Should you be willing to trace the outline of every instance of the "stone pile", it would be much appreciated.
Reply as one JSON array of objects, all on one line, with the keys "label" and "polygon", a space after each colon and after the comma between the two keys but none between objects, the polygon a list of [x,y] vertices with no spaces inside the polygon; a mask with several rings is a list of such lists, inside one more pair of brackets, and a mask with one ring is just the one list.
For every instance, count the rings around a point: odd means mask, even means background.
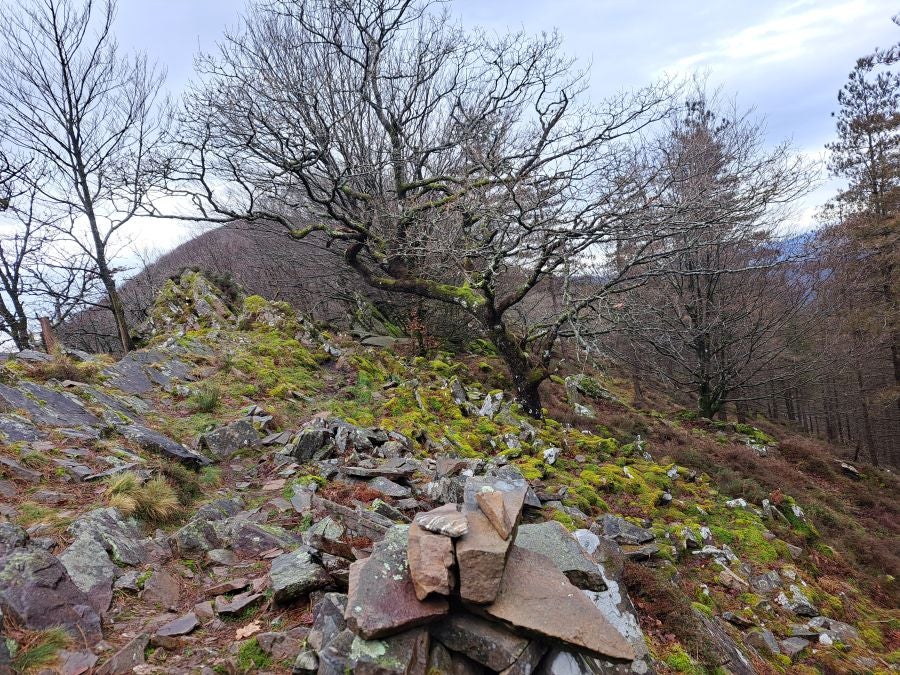
[{"label": "stone pile", "polygon": [[[637,656],[632,644],[593,601],[590,592],[606,590],[603,574],[574,537],[556,522],[518,526],[528,485],[523,478],[511,475],[503,477],[467,477],[462,505],[448,504],[416,515],[411,524],[391,526],[369,556],[350,565],[348,593],[339,626],[330,624],[328,640],[320,640],[318,672],[426,673],[431,672],[498,672],[513,675],[558,671],[546,663],[558,661],[560,653],[626,668]],[[344,602],[336,593],[334,602]]]}]

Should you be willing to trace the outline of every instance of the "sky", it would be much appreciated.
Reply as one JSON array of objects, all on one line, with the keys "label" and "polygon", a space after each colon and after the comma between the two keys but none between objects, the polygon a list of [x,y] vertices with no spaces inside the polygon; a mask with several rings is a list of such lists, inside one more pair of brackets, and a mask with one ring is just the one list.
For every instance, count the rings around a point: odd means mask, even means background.
[{"label": "sky", "polygon": [[[900,8],[887,0],[645,0],[641,2],[599,0],[450,0],[446,6],[467,26],[480,26],[498,33],[519,29],[531,33],[558,30],[568,52],[590,68],[591,95],[597,98],[646,84],[667,75],[705,74],[710,88],[722,87],[722,94],[765,118],[767,138],[773,145],[787,139],[812,160],[824,160],[824,144],[833,139],[836,95],[858,57],[900,41],[900,30],[890,19]],[[168,70],[168,89],[176,96],[190,81],[197,50],[213,50],[225,29],[238,27],[246,0],[120,0],[116,31],[122,46],[146,52]],[[822,184],[801,204],[795,228],[802,231],[815,225],[815,212],[840,186],[823,174]],[[139,240],[162,250],[182,241],[189,232],[176,224],[144,223]]]}]

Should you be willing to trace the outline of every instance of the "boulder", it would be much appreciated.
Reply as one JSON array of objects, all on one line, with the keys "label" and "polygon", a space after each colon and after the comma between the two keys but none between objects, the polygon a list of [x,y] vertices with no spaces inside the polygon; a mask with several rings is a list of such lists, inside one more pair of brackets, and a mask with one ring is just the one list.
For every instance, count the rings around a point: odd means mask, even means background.
[{"label": "boulder", "polygon": [[539,638],[584,650],[598,656],[630,661],[636,657],[634,648],[582,591],[573,586],[548,557],[513,545],[508,559],[506,572],[503,576],[501,586],[494,602],[484,606],[473,606],[474,610],[493,619],[527,632]]},{"label": "boulder", "polygon": [[602,523],[602,534],[620,544],[635,545],[645,544],[654,541],[655,535],[651,530],[640,527],[620,517],[608,513],[604,515]]},{"label": "boulder", "polygon": [[420,600],[424,600],[433,593],[448,596],[455,585],[455,579],[452,569],[455,561],[452,540],[446,536],[430,532],[413,523],[409,527],[408,550],[408,565],[416,596]]},{"label": "boulder", "polygon": [[245,420],[240,420],[201,435],[198,442],[199,448],[205,450],[218,459],[224,459],[241,450],[248,449],[256,449],[261,446],[259,436],[253,425]]},{"label": "boulder", "polygon": [[35,630],[61,626],[78,639],[84,639],[91,645],[102,639],[99,616],[91,606],[88,597],[71,579],[62,563],[46,550],[26,547],[15,549],[0,559],[0,610],[24,628]]},{"label": "boulder", "polygon": [[348,670],[356,675],[425,675],[428,671],[429,643],[429,632],[422,628],[415,628],[405,632],[378,640],[366,640],[356,635],[350,646],[347,662]]},{"label": "boulder", "polygon": [[313,559],[309,552],[299,549],[292,552],[283,554],[274,559],[271,566],[270,575],[273,598],[276,603],[283,604],[288,603],[310,593],[312,591],[324,588],[333,583],[329,574],[317,563]]},{"label": "boulder", "polygon": [[783,607],[791,611],[798,616],[811,617],[817,617],[819,613],[818,609],[814,606],[810,600],[797,585],[791,584],[789,588],[790,598],[783,592],[776,597],[776,602]]},{"label": "boulder", "polygon": [[522,525],[518,528],[515,540],[515,545],[546,556],[564,573],[571,583],[579,588],[594,591],[603,591],[607,589],[604,579],[596,563],[590,559],[575,537],[558,521],[547,521],[542,523]]},{"label": "boulder", "polygon": [[528,646],[530,640],[515,635],[496,624],[466,613],[454,613],[445,619],[430,626],[431,635],[451,650],[463,654],[494,671],[501,671],[513,665]]},{"label": "boulder", "polygon": [[67,530],[77,539],[87,539],[108,553],[114,563],[126,565],[137,566],[146,562],[148,555],[147,549],[142,542],[143,537],[136,521],[123,517],[119,511],[113,508],[100,508],[88,512],[73,522]]},{"label": "boulder", "polygon": [[447,614],[449,605],[443,597],[418,601],[411,578],[407,561],[408,526],[396,525],[388,530],[383,540],[377,543],[370,557],[353,563],[350,568],[348,599],[345,617],[349,626],[360,636],[368,640],[394,634],[435,620]]},{"label": "boulder", "polygon": [[97,675],[127,675],[134,672],[135,667],[145,663],[145,651],[149,643],[149,634],[143,632],[131,640],[95,671]]},{"label": "boulder", "polygon": [[98,614],[103,615],[108,611],[112,600],[114,581],[119,572],[107,553],[93,538],[84,535],[79,537],[59,555],[59,559],[76,586],[85,593],[89,603]]}]

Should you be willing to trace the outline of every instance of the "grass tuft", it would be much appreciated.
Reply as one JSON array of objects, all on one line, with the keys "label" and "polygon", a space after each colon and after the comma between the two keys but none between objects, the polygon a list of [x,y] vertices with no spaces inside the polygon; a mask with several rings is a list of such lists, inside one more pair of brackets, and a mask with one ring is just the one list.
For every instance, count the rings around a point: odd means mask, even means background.
[{"label": "grass tuft", "polygon": [[57,652],[67,646],[71,640],[68,634],[61,628],[51,628],[32,633],[30,636],[20,641],[20,646],[16,651],[11,664],[13,671],[17,673],[25,673],[35,671],[51,665],[57,660]]}]

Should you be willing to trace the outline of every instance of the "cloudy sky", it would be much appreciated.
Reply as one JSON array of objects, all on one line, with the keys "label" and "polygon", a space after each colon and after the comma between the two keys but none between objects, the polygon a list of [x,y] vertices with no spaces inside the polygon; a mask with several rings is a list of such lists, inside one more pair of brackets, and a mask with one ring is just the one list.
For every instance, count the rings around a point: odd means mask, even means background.
[{"label": "cloudy sky", "polygon": [[[889,19],[899,8],[886,0],[758,0],[751,2],[732,0],[646,0],[639,2],[604,0],[451,0],[449,7],[467,25],[479,25],[500,32],[523,29],[529,32],[559,30],[570,53],[591,66],[592,92],[597,98],[620,89],[643,85],[665,74],[705,73],[711,86],[720,86],[744,108],[752,108],[767,120],[767,133],[772,144],[790,138],[799,149],[813,158],[823,158],[824,144],[832,138],[834,126],[830,114],[836,107],[836,95],[857,57],[900,40],[900,30]],[[192,77],[193,57],[199,49],[212,50],[225,28],[238,26],[246,0],[120,0],[117,33],[123,45],[146,51],[168,69],[170,90],[177,94]],[[802,228],[811,226],[815,209],[838,187],[834,181],[827,181],[804,203]],[[175,227],[154,226],[154,239],[164,243],[180,236]]]}]

